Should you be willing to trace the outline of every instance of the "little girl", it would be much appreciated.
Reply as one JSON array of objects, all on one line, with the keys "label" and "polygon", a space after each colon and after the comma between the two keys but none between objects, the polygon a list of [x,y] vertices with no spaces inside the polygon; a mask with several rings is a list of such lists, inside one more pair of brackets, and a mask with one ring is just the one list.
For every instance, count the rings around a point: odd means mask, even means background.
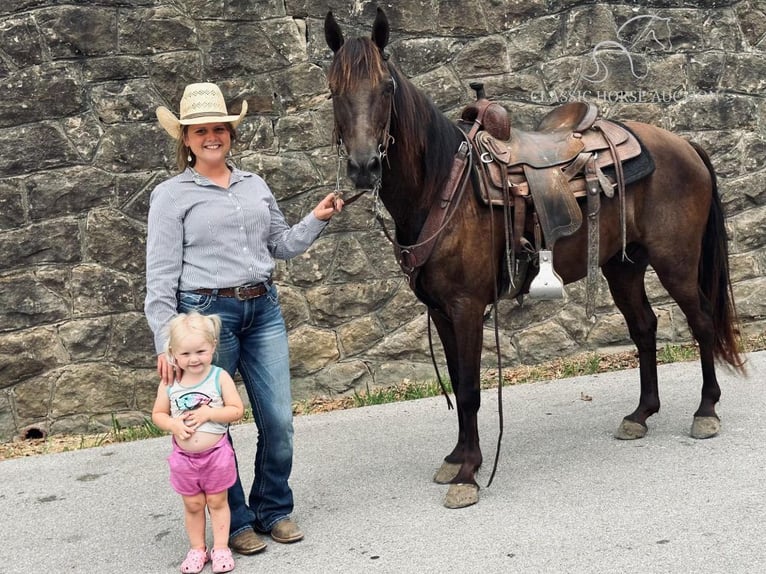
[{"label": "little girl", "polygon": [[[171,484],[175,491],[182,495],[185,512],[185,524],[191,548],[181,566],[181,573],[199,573],[210,559],[214,573],[228,572],[234,569],[234,561],[228,545],[230,521],[230,511],[227,499],[227,489],[235,483],[237,476],[234,453],[227,435],[228,423],[241,419],[244,409],[242,401],[230,375],[212,362],[221,326],[220,318],[215,315],[204,316],[196,312],[176,316],[168,325],[168,341],[165,351],[168,359],[183,375],[171,385],[160,383],[151,419],[162,430],[172,433],[173,450],[168,458]],[[213,548],[208,555],[205,537],[205,507],[210,513],[213,535]]]}]

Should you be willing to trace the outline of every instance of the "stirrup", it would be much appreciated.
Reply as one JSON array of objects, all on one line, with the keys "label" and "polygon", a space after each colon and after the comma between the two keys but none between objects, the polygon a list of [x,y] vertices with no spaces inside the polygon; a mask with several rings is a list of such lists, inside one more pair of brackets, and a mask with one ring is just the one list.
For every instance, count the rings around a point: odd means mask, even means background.
[{"label": "stirrup", "polygon": [[552,251],[548,250],[539,250],[539,271],[530,286],[529,292],[529,296],[535,299],[560,299],[564,297],[564,286],[562,280],[556,273],[553,268],[552,259]]}]

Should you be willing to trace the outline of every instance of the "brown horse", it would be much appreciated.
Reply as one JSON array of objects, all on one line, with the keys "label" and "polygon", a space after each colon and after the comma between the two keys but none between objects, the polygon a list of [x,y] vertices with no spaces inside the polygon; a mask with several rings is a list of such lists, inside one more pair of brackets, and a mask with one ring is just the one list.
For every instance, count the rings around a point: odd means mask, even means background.
[{"label": "brown horse", "polygon": [[[660,128],[636,122],[625,122],[655,159],[654,173],[628,185],[624,194],[625,232],[621,228],[619,194],[601,201],[599,264],[615,303],[624,316],[640,360],[640,396],[637,408],[624,418],[615,436],[626,440],[645,436],[648,418],[660,410],[656,360],[656,318],[646,295],[644,277],[648,264],[683,311],[699,347],[702,372],[701,402],[695,414],[691,433],[696,439],[717,435],[721,426],[714,407],[721,396],[713,362],[718,359],[742,369],[735,312],[729,277],[727,241],[715,174],[707,154],[698,146]],[[449,180],[456,151],[465,140],[465,135],[384,56],[390,30],[385,14],[379,9],[369,38],[345,39],[331,12],[325,19],[325,38],[334,55],[328,74],[339,144],[347,150],[347,174],[359,189],[375,188],[395,225],[394,246],[414,246],[432,207]],[[472,192],[478,181],[475,174],[467,180],[466,192],[454,194],[449,215],[442,225],[429,258],[420,264],[413,290],[428,307],[446,353],[448,370],[456,399],[459,428],[457,443],[433,479],[450,486],[444,505],[456,509],[479,501],[475,474],[482,463],[477,421],[479,407],[483,317],[487,306],[495,302],[501,278],[493,271],[502,266],[506,249],[503,209],[490,209]],[[554,269],[566,284],[586,277],[587,231],[584,224],[577,232],[557,241],[553,259]]]}]

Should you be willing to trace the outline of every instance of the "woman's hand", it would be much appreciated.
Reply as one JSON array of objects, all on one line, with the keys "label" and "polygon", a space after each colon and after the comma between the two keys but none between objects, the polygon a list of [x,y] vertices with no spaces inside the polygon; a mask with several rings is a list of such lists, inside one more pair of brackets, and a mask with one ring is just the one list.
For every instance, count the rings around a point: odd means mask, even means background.
[{"label": "woman's hand", "polygon": [[319,202],[313,211],[314,214],[319,220],[326,221],[332,218],[335,213],[339,213],[342,209],[344,203],[341,196],[333,192],[329,194]]},{"label": "woman's hand", "polygon": [[167,385],[172,384],[174,380],[181,378],[183,371],[177,368],[169,362],[165,353],[162,353],[157,356],[157,372],[162,382]]}]

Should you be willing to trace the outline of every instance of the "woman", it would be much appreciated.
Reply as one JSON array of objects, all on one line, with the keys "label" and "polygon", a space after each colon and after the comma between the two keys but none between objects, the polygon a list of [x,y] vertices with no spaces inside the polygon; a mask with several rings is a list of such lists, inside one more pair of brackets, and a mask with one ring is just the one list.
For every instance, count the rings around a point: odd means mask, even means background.
[{"label": "woman", "polygon": [[267,546],[254,530],[270,534],[276,542],[289,543],[303,539],[303,533],[291,517],[294,496],[288,482],[292,467],[293,447],[292,407],[287,336],[276,287],[271,280],[275,259],[288,259],[305,252],[344,203],[333,194],[329,194],[297,224],[289,227],[265,181],[257,175],[237,169],[227,161],[238,127],[248,108],[244,100],[239,114],[229,114],[219,86],[209,83],[196,83],[185,87],[178,118],[164,106],[156,110],[160,125],[176,140],[179,174],[157,185],[151,196],[148,223],[145,315],[154,334],[158,374],[168,384],[176,377],[164,354],[164,327],[177,313],[193,311],[219,315],[223,322],[216,363],[232,375],[239,369],[249,398],[258,432],[254,482],[246,501],[240,477],[227,493],[231,510],[230,548],[241,554],[255,554]]}]

